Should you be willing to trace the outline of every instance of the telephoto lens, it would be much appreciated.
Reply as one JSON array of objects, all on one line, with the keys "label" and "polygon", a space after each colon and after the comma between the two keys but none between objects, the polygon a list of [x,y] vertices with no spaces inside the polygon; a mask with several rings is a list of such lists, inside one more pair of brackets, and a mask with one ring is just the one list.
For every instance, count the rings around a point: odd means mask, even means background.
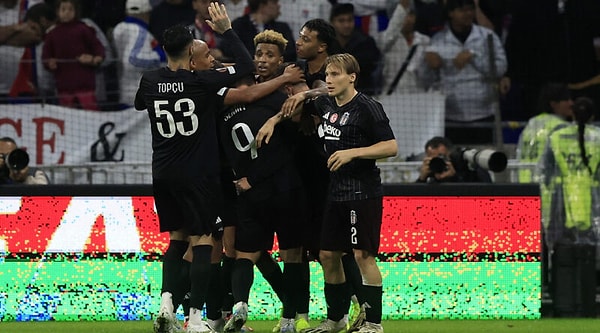
[{"label": "telephoto lens", "polygon": [[5,162],[9,169],[17,171],[21,170],[27,167],[29,162],[29,157],[28,153],[24,150],[17,148],[8,154],[5,160]]},{"label": "telephoto lens", "polygon": [[436,156],[438,157],[434,157],[430,160],[429,165],[430,170],[434,173],[441,173],[447,170],[446,160],[444,157]]}]

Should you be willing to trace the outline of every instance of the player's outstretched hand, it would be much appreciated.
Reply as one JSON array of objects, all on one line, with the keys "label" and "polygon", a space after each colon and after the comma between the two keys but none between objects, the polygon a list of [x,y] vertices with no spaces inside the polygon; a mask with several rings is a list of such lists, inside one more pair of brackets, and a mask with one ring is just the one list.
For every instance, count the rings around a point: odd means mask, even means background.
[{"label": "player's outstretched hand", "polygon": [[208,9],[210,14],[211,20],[206,20],[206,23],[210,26],[212,30],[222,35],[227,30],[231,29],[231,22],[229,18],[224,4],[220,4],[217,2],[211,2]]},{"label": "player's outstretched hand", "polygon": [[305,100],[305,96],[304,92],[300,92],[293,95],[287,98],[281,108],[284,117],[287,118],[291,117],[299,106],[303,105],[302,104]]},{"label": "player's outstretched hand", "polygon": [[277,122],[274,118],[269,118],[263,125],[259,130],[257,134],[255,139],[257,148],[261,147],[263,143],[268,144],[276,126]]},{"label": "player's outstretched hand", "polygon": [[294,64],[293,64],[286,66],[282,75],[286,80],[287,83],[293,84],[301,82],[305,82],[304,75],[304,73],[302,69]]}]

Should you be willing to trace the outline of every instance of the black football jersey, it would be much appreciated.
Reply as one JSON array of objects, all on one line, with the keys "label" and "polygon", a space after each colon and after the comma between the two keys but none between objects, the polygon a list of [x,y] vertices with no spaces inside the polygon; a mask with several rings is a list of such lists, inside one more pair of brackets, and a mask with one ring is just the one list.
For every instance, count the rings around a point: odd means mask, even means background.
[{"label": "black football jersey", "polygon": [[[381,104],[370,97],[359,92],[351,101],[342,106],[337,106],[334,98],[325,95],[314,100],[315,106],[322,116],[322,123],[318,130],[324,141],[326,153],[328,157],[336,151],[362,147],[367,147],[380,142],[394,139],[394,134],[389,124],[389,120]],[[384,195],[379,172],[374,159],[355,159],[330,174],[330,190],[331,200],[340,201],[360,200]]]},{"label": "black football jersey", "polygon": [[[218,124],[221,137],[221,144],[237,178],[247,177],[249,182],[255,191],[269,192],[276,191],[286,191],[297,187],[301,184],[292,161],[292,150],[290,137],[288,133],[289,128],[285,122],[277,126],[268,144],[263,144],[261,148],[257,148],[255,138],[259,130],[269,118],[278,113],[287,96],[281,92],[277,91],[255,102],[244,105],[235,105],[226,108],[218,118]],[[226,97],[226,90],[219,92]]]},{"label": "black football jersey", "polygon": [[219,156],[215,120],[218,109],[217,105],[216,92],[221,87],[232,84],[240,78],[252,72],[255,68],[252,59],[235,34],[230,29],[223,36],[241,45],[236,55],[236,66],[195,72],[184,70],[172,71],[166,67],[144,73],[135,99],[135,109],[140,110],[147,109],[151,127],[153,152],[152,167],[154,178],[196,178],[217,177],[219,173]]}]

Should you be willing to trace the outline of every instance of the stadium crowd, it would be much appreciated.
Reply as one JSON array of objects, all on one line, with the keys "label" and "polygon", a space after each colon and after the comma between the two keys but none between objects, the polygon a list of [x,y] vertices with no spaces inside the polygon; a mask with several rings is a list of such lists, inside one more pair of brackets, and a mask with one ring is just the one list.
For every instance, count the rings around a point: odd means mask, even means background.
[{"label": "stadium crowd", "polygon": [[[252,54],[253,50],[252,37],[266,28],[281,32],[287,40],[295,41],[303,23],[309,19],[321,18],[332,23],[336,30],[339,51],[353,54],[359,62],[362,74],[358,82],[358,90],[382,98],[388,93],[401,94],[403,99],[418,98],[410,93],[438,91],[445,95],[445,135],[456,144],[490,144],[494,139],[491,134],[492,123],[497,112],[503,121],[525,122],[538,113],[536,105],[541,86],[549,81],[569,84],[573,97],[586,96],[600,103],[599,60],[600,23],[595,19],[600,13],[600,3],[591,0],[571,1],[562,0],[502,1],[482,0],[470,1],[466,11],[462,9],[464,1],[430,0],[299,0],[295,1],[257,0],[220,1],[229,9],[233,27]],[[5,74],[0,79],[0,103],[41,102],[91,110],[113,111],[132,106],[135,89],[143,71],[166,65],[161,43],[163,30],[175,23],[189,24],[196,37],[206,41],[216,59],[225,62],[231,59],[231,46],[206,25],[208,0],[118,0],[114,1],[0,0],[0,66]],[[285,61],[295,61],[297,57],[293,42],[288,44],[284,57]],[[72,18],[65,18],[63,6],[72,7]],[[68,47],[63,46],[65,34],[69,34]]]}]

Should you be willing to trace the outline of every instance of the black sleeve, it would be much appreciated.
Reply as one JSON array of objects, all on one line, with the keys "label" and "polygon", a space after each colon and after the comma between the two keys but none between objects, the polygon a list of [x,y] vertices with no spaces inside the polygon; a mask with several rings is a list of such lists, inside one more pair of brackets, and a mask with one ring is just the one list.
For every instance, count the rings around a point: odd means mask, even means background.
[{"label": "black sleeve", "polygon": [[235,65],[231,67],[221,68],[216,70],[202,71],[197,72],[200,79],[215,91],[223,87],[232,85],[236,81],[241,78],[252,73],[255,68],[253,60],[246,48],[233,29],[230,29],[223,34],[224,39],[228,41],[232,46],[232,54]]},{"label": "black sleeve", "polygon": [[134,105],[135,109],[140,111],[146,109],[146,106],[141,92],[142,88],[143,77],[141,81],[140,79],[140,84],[135,97],[134,101]]}]

